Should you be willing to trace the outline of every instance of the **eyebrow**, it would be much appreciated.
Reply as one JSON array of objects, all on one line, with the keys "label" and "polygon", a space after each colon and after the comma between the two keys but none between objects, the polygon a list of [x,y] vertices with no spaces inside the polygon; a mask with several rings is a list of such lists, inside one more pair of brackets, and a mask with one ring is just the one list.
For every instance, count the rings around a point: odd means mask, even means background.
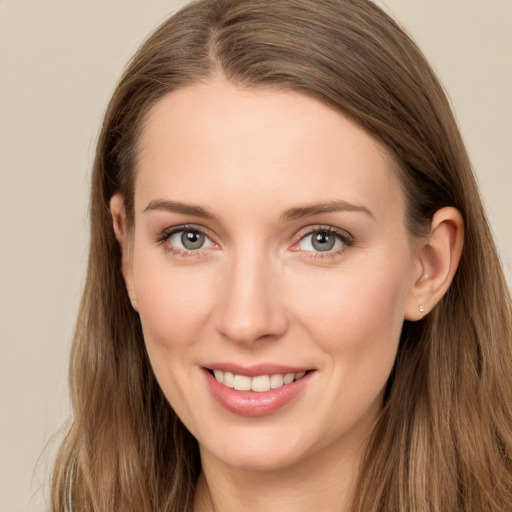
[{"label": "eyebrow", "polygon": [[373,213],[367,208],[365,206],[352,204],[345,201],[337,200],[339,201],[330,201],[314,204],[297,207],[292,208],[284,212],[281,216],[281,220],[295,220],[320,214],[343,211],[358,212],[364,213],[374,219],[376,218]]},{"label": "eyebrow", "polygon": [[[280,217],[281,221],[291,220],[295,220],[316,215],[334,212],[346,211],[363,213],[375,219],[374,215],[366,206],[352,204],[345,201],[338,200],[336,201],[330,201],[291,208],[282,213]],[[215,215],[208,210],[200,206],[167,200],[159,199],[150,201],[144,210],[144,213],[151,211],[165,211],[190,215],[206,219],[215,219]]]},{"label": "eyebrow", "polygon": [[185,214],[207,219],[214,219],[215,217],[211,212],[202,207],[174,201],[160,200],[153,200],[148,204],[144,210],[144,213],[151,211],[165,211]]}]

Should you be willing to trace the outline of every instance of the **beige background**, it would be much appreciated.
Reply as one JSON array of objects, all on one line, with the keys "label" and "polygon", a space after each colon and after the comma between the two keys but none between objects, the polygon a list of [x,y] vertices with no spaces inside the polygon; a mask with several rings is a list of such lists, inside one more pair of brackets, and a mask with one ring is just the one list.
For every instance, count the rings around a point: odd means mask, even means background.
[{"label": "beige background", "polygon": [[[102,112],[124,65],[146,34],[182,2],[147,0],[0,0],[0,429],[0,512],[46,511],[47,481],[55,448],[54,435],[67,417],[66,370],[71,335],[86,261],[87,229],[86,212],[88,174]],[[512,169],[512,0],[384,0],[396,17],[409,29],[437,70],[451,96],[471,156],[475,166],[505,264],[509,284],[512,280]]]}]

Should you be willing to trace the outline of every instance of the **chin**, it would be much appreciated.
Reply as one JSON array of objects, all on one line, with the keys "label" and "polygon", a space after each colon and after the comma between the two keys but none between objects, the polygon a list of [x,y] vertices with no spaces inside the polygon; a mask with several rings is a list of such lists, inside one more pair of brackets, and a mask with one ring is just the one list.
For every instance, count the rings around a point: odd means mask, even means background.
[{"label": "chin", "polygon": [[293,431],[265,431],[255,432],[256,429],[245,429],[238,434],[226,434],[223,439],[210,439],[208,444],[200,444],[202,457],[213,457],[221,463],[240,470],[253,471],[275,471],[294,466],[302,460],[307,459],[309,455],[323,448],[316,443],[307,441],[306,439],[294,438]]},{"label": "chin", "polygon": [[293,466],[299,462],[302,458],[299,453],[279,453],[261,450],[239,450],[235,453],[231,453],[213,454],[224,464],[238,470],[249,471],[265,471],[269,472],[282,470]]}]

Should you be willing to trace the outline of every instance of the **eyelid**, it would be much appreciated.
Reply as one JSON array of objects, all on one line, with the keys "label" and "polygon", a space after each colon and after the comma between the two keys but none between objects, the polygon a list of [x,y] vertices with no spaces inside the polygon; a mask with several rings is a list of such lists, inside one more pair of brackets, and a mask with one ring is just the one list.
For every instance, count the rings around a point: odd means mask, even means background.
[{"label": "eyelid", "polygon": [[174,246],[168,242],[169,238],[173,235],[185,231],[195,231],[204,235],[211,243],[215,248],[219,245],[215,242],[214,237],[208,229],[202,226],[194,224],[182,224],[180,225],[172,226],[165,229],[156,237],[156,242],[165,246],[166,249],[177,254],[186,255],[198,255],[202,250],[211,248],[209,247],[201,248],[193,250]]},{"label": "eyelid", "polygon": [[[294,238],[295,240],[290,249],[294,252],[299,252],[310,253],[309,256],[320,258],[338,255],[356,243],[357,239],[350,233],[346,230],[329,225],[318,224],[307,226],[298,231]],[[199,256],[205,249],[209,249],[212,247],[201,248],[193,250],[180,248],[168,243],[168,239],[174,234],[187,230],[196,231],[203,234],[212,244],[215,248],[219,248],[219,244],[215,241],[215,237],[210,230],[200,225],[187,223],[169,227],[160,232],[156,239],[157,243],[164,245],[167,250],[183,256],[192,255]],[[304,238],[317,232],[326,232],[335,236],[341,240],[343,247],[334,250],[324,251],[301,251],[298,245]]]},{"label": "eyelid", "polygon": [[346,230],[329,225],[311,225],[303,228],[296,234],[295,241],[290,249],[293,251],[301,251],[298,247],[299,243],[306,237],[319,232],[324,232],[332,234],[340,239],[344,246],[335,250],[321,252],[323,251],[302,251],[308,253],[310,253],[316,257],[326,257],[339,254],[357,242],[356,238]]},{"label": "eyelid", "polygon": [[315,225],[309,225],[300,229],[297,233],[295,237],[297,241],[306,236],[313,233],[320,232],[325,232],[332,233],[341,237],[355,242],[355,237],[351,233],[344,229],[339,228],[331,225],[323,224],[317,224]]}]

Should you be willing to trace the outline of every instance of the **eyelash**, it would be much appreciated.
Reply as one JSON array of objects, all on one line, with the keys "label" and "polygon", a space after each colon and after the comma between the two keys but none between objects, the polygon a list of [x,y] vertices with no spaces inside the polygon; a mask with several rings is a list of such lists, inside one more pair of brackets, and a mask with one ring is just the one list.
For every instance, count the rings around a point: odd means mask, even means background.
[{"label": "eyelash", "polygon": [[[355,238],[347,232],[330,226],[318,226],[306,228],[298,235],[298,239],[293,245],[291,250],[298,253],[301,249],[293,249],[309,236],[320,233],[324,233],[327,235],[333,235],[341,242],[342,246],[336,250],[322,251],[302,251],[309,257],[317,259],[325,259],[339,256],[349,247],[353,246],[356,242]],[[200,255],[200,249],[193,250],[181,249],[169,243],[169,238],[178,233],[187,232],[196,232],[206,237],[215,246],[217,246],[210,235],[208,231],[201,227],[194,225],[181,225],[167,229],[160,234],[156,241],[164,247],[166,251],[172,254],[184,257],[196,257]]]},{"label": "eyelash", "polygon": [[[308,257],[319,259],[323,259],[334,258],[339,256],[356,243],[356,241],[354,237],[346,231],[335,228],[331,226],[324,226],[320,225],[318,226],[310,227],[306,228],[299,234],[297,242],[294,243],[292,247],[296,247],[304,240],[309,236],[321,233],[334,236],[342,245],[337,250],[319,251],[303,251],[308,254]],[[301,249],[291,249],[298,252]]]},{"label": "eyelash", "polygon": [[[193,250],[181,249],[169,243],[169,238],[173,235],[184,232],[195,232],[204,235],[207,239],[211,241],[211,237],[208,231],[198,226],[192,225],[180,225],[165,230],[157,239],[157,243],[163,245],[165,250],[170,253],[176,255],[185,257],[194,256],[199,256],[199,249]],[[214,245],[217,245],[213,242]]]}]

